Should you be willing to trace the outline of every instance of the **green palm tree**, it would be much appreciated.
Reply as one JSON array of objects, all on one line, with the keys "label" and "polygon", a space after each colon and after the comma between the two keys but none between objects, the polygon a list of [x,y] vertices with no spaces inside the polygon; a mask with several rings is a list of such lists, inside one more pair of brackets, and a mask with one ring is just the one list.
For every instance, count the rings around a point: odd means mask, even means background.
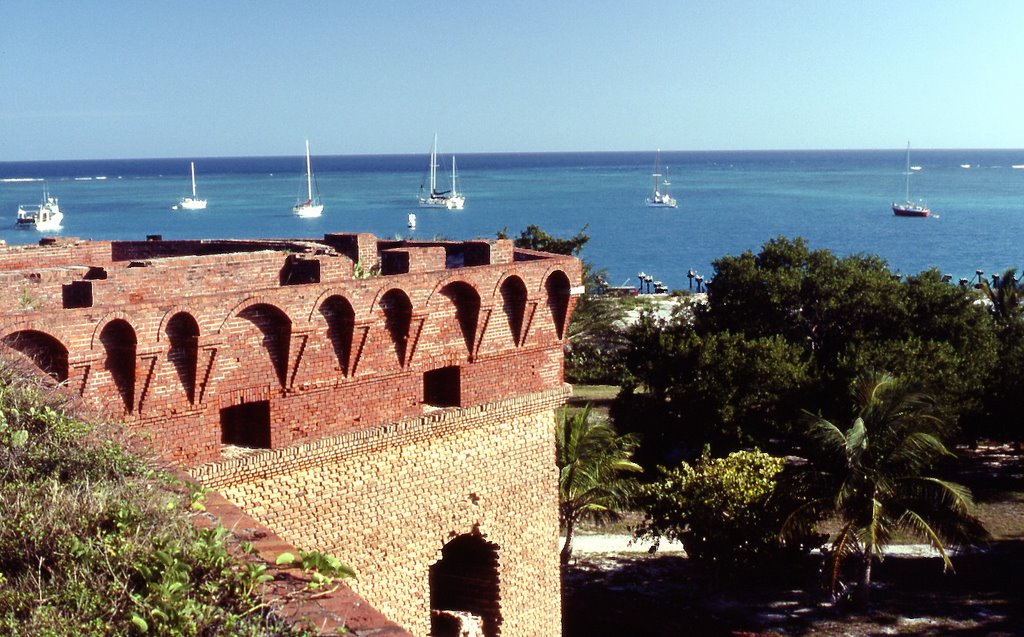
[{"label": "green palm tree", "polygon": [[642,468],[630,459],[638,443],[632,435],[619,436],[609,422],[591,420],[591,409],[589,404],[581,410],[562,409],[556,434],[557,464],[559,469],[560,519],[567,535],[561,553],[561,564],[567,564],[571,558],[576,524],[582,519],[617,519],[633,492],[636,483],[625,474],[641,472]]},{"label": "green palm tree", "polygon": [[837,517],[842,525],[832,540],[829,554],[832,590],[836,593],[842,564],[850,557],[859,556],[860,579],[855,598],[864,609],[869,605],[873,561],[883,559],[883,552],[898,531],[921,538],[937,550],[947,570],[953,569],[947,548],[973,543],[987,536],[983,526],[972,514],[973,504],[969,489],[930,474],[941,457],[953,456],[943,442],[948,426],[934,414],[934,401],[925,395],[908,392],[890,376],[880,375],[861,381],[856,392],[858,412],[851,426],[844,430],[819,416],[806,415],[813,458],[797,475],[797,486],[808,496],[804,504],[788,517],[783,532],[788,535],[806,531],[828,515]]},{"label": "green palm tree", "polygon": [[1009,268],[1000,276],[997,285],[990,285],[988,281],[982,280],[980,286],[991,305],[991,310],[994,317],[1000,323],[1010,322],[1021,317],[1024,309],[1024,286],[1016,279],[1016,268]]}]

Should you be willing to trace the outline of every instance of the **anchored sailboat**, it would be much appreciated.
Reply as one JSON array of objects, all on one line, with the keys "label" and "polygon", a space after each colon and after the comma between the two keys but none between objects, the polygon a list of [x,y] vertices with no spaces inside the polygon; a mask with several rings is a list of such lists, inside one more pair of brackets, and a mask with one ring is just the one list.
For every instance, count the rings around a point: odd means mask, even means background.
[{"label": "anchored sailboat", "polygon": [[906,172],[905,200],[902,203],[892,202],[892,208],[894,215],[905,217],[927,217],[931,215],[930,209],[922,202],[911,202],[909,195],[909,184],[912,171],[910,164],[910,143],[908,140],[906,156]]},{"label": "anchored sailboat", "polygon": [[660,168],[660,148],[656,155],[656,160],[655,169],[653,175],[653,185],[652,194],[646,200],[647,207],[666,208],[677,208],[677,200],[669,195],[667,188],[670,184],[667,178],[661,183],[662,174]]},{"label": "anchored sailboat", "polygon": [[454,154],[452,158],[451,189],[442,191],[437,189],[437,137],[435,133],[429,164],[429,190],[427,194],[424,193],[424,184],[421,183],[418,201],[421,207],[443,207],[448,209],[463,210],[465,198],[457,189],[457,172]]},{"label": "anchored sailboat", "polygon": [[180,209],[185,210],[201,210],[207,208],[207,200],[197,198],[196,191],[195,169],[194,162],[190,162],[191,172],[191,180],[192,192],[191,196],[183,197],[172,209],[176,210]]},{"label": "anchored sailboat", "polygon": [[309,143],[308,138],[306,141],[306,169],[307,191],[307,197],[305,201],[299,201],[293,208],[293,212],[300,217],[318,217],[323,213],[324,206],[321,202],[318,190],[314,195],[313,178],[311,166]]}]

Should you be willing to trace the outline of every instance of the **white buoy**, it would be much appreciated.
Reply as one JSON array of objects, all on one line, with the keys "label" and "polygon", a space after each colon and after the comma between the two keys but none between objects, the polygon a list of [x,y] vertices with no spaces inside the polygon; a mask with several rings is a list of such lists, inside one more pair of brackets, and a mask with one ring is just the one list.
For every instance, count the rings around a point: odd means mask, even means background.
[{"label": "white buoy", "polygon": [[415,228],[416,226],[416,214],[411,212],[408,215],[408,227],[411,228]]}]

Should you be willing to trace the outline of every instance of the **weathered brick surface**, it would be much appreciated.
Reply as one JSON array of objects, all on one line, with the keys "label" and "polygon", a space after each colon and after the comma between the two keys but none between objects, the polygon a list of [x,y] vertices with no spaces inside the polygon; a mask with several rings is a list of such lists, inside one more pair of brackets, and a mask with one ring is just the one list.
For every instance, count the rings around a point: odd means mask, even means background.
[{"label": "weathered brick surface", "polygon": [[441,549],[454,537],[477,532],[497,549],[501,635],[558,635],[560,611],[557,473],[554,463],[554,408],[564,400],[565,390],[550,391],[459,409],[449,409],[355,433],[193,468],[192,476],[214,488],[294,545],[333,553],[357,569],[359,578],[352,587],[376,608],[417,635],[428,635],[430,602],[429,568],[441,558]]},{"label": "weathered brick surface", "polygon": [[[426,574],[452,536],[473,537],[463,550],[493,553],[500,596],[479,612],[488,616],[489,634],[553,635],[558,624],[557,504],[551,412],[563,395],[561,346],[582,272],[574,258],[513,249],[511,241],[431,242],[380,241],[366,233],[290,240],[88,242],[69,238],[0,248],[0,343],[7,353],[28,358],[96,410],[144,434],[153,448],[226,494],[299,547],[328,549],[344,556],[364,573],[358,586],[374,604],[421,635],[429,631],[430,592]],[[229,443],[265,449],[237,460]]]}]

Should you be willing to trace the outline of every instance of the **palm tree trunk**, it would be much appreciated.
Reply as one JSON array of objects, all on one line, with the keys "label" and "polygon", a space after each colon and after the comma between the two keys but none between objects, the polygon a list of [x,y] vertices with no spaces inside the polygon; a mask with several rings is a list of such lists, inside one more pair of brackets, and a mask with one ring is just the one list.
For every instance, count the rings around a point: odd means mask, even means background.
[{"label": "palm tree trunk", "polygon": [[873,545],[867,544],[864,551],[863,566],[860,584],[858,588],[856,600],[858,607],[862,610],[866,611],[870,609],[870,593],[873,556]]},{"label": "palm tree trunk", "polygon": [[563,566],[568,564],[572,554],[573,548],[574,527],[575,519],[569,518],[566,522],[566,535],[564,544],[560,554],[560,562]]}]

